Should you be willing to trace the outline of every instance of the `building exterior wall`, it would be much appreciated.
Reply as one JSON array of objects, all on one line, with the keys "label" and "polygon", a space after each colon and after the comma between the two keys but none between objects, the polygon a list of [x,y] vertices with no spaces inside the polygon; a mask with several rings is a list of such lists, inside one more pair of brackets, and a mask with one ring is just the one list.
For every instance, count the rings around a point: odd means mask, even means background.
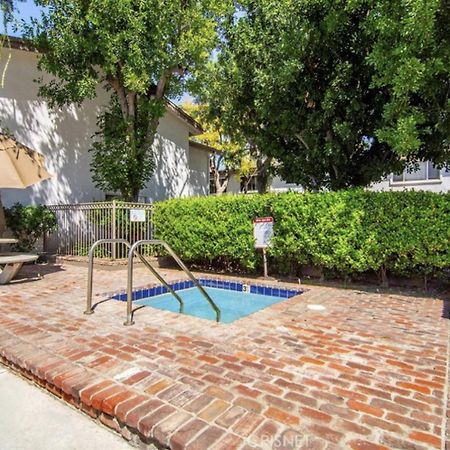
[{"label": "building exterior wall", "polygon": [[210,154],[204,150],[200,150],[193,146],[191,146],[189,151],[190,187],[189,196],[204,196],[209,195],[210,183]]},{"label": "building exterior wall", "polygon": [[[300,186],[292,183],[288,183],[281,179],[281,178],[277,176],[272,179],[269,190],[271,192],[285,192],[290,191],[303,192],[303,188]],[[237,176],[233,176],[229,181],[227,189],[227,193],[241,193],[241,187],[240,178]]]},{"label": "building exterior wall", "polygon": [[290,191],[303,192],[304,190],[302,187],[296,184],[292,183],[288,183],[286,182],[281,178],[277,176],[273,178],[270,188],[271,192],[285,192]]},{"label": "building exterior wall", "polygon": [[[46,167],[54,177],[23,190],[11,189],[1,189],[2,201],[6,207],[18,201],[24,204],[52,204],[100,201],[105,199],[105,193],[96,188],[91,178],[90,167],[91,157],[89,151],[96,128],[97,115],[108,103],[108,94],[100,88],[96,99],[85,101],[81,107],[70,106],[53,113],[44,101],[37,96],[38,87],[33,80],[43,75],[36,69],[37,53],[13,48],[7,68],[4,85],[0,90],[0,124],[2,128],[8,128],[20,142],[41,153],[46,157]],[[154,148],[156,167],[153,177],[141,194],[147,201],[153,201],[182,196],[194,195],[206,195],[209,190],[209,166],[204,164],[204,174],[200,169],[194,157],[195,168],[190,169],[189,126],[169,109],[160,122]],[[0,66],[1,74],[7,57],[8,49],[3,49],[3,55]]]},{"label": "building exterior wall", "polygon": [[161,120],[156,138],[154,147],[155,169],[154,173],[146,188],[141,191],[141,196],[145,196],[147,201],[158,201],[170,198],[185,196],[189,195],[189,146],[188,141],[189,135],[187,127],[171,113],[166,113],[165,117]]},{"label": "building exterior wall", "polygon": [[376,191],[392,191],[415,190],[427,191],[441,193],[446,193],[450,191],[450,171],[443,169],[441,172],[440,179],[434,180],[411,181],[399,182],[394,182],[391,174],[387,179],[372,185],[369,189]]},{"label": "building exterior wall", "polygon": [[[391,174],[387,179],[377,183],[375,183],[368,188],[369,190],[378,191],[393,191],[416,190],[427,191],[439,193],[445,193],[450,192],[450,170],[441,169],[440,179],[432,180],[425,180],[398,182],[394,182]],[[270,192],[285,192],[289,191],[304,192],[304,190],[301,186],[291,183],[287,183],[279,177],[274,177],[270,187]],[[240,181],[238,177],[234,175],[231,179],[228,185],[227,193],[240,193]]]},{"label": "building exterior wall", "polygon": [[227,193],[240,193],[240,180],[238,176],[232,176],[229,181],[227,187]]}]

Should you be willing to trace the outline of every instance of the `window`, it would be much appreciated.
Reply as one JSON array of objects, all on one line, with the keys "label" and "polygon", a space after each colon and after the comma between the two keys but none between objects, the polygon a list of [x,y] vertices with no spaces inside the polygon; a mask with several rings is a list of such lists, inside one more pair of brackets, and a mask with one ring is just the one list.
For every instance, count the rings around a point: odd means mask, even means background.
[{"label": "window", "polygon": [[397,183],[406,182],[425,181],[440,180],[440,170],[434,166],[433,162],[428,161],[419,163],[417,170],[412,171],[408,171],[406,168],[402,173],[398,174],[393,174],[392,178],[392,182]]}]

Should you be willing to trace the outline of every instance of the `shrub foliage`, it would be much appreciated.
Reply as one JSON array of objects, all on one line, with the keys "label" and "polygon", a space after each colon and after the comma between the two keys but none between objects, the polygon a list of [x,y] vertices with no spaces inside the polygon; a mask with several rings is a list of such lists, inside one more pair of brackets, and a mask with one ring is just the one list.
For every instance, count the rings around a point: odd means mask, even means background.
[{"label": "shrub foliage", "polygon": [[42,237],[46,233],[53,231],[57,228],[57,220],[55,214],[43,205],[33,205],[25,206],[19,203],[16,203],[10,208],[5,209],[6,224],[10,228],[14,236],[20,241],[16,246],[19,251],[31,251],[34,247],[38,239]]},{"label": "shrub foliage", "polygon": [[387,272],[405,276],[422,275],[429,277],[441,274],[450,264],[450,195],[425,192],[371,192],[357,189],[323,193],[298,193],[177,199],[159,203],[155,205],[154,222],[157,236],[167,241],[182,258],[192,264],[223,269],[236,269],[252,272],[259,268],[261,261],[259,253],[254,248],[252,222],[255,217],[274,216],[274,238],[272,247],[269,251],[272,270],[279,273],[295,273],[301,265],[314,266],[337,275],[350,276],[370,271],[377,271],[383,280]]}]

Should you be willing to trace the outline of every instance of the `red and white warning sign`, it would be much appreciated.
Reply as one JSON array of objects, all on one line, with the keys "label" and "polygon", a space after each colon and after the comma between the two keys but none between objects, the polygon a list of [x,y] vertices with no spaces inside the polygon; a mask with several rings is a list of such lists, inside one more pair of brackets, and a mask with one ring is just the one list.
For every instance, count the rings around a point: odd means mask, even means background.
[{"label": "red and white warning sign", "polygon": [[271,217],[264,217],[260,218],[257,218],[253,220],[254,230],[255,248],[265,248],[270,246],[271,240],[273,236],[273,227],[274,219]]}]

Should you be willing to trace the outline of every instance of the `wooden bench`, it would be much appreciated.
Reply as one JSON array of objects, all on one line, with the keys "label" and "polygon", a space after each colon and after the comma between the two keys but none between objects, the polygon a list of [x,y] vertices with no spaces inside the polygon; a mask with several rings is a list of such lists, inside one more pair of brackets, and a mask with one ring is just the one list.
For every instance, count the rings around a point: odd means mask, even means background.
[{"label": "wooden bench", "polygon": [[0,285],[9,283],[17,274],[25,262],[33,262],[38,259],[38,255],[17,253],[10,253],[6,254],[0,254],[0,266],[4,266],[3,269],[0,269]]}]

